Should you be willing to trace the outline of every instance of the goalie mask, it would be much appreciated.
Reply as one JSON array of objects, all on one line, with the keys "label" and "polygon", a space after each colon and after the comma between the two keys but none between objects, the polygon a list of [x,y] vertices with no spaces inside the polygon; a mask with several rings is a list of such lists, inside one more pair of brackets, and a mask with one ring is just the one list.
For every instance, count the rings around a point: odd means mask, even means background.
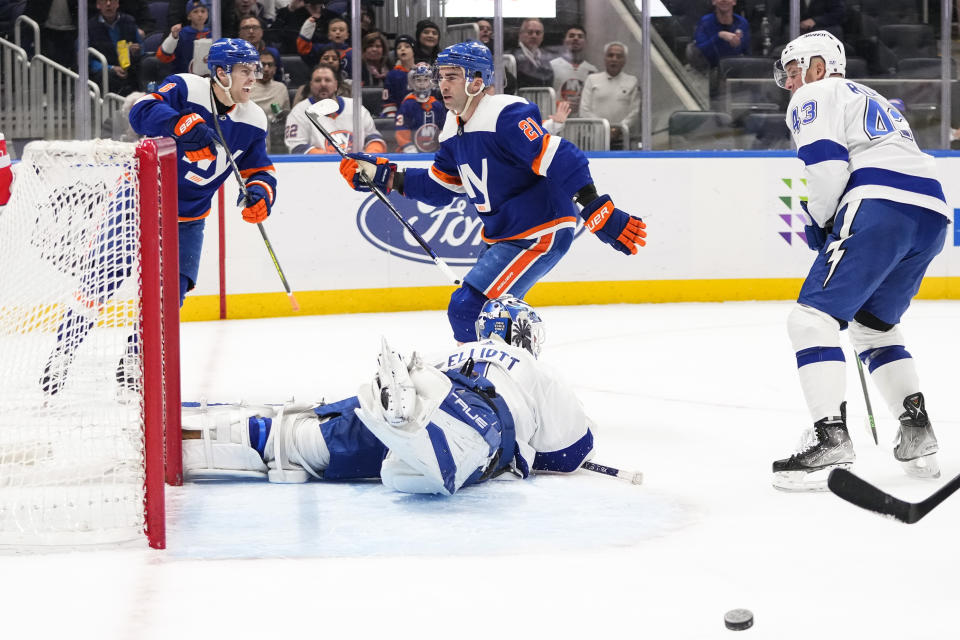
[{"label": "goalie mask", "polygon": [[487,301],[482,308],[476,323],[477,339],[486,339],[495,334],[508,343],[525,349],[535,357],[538,357],[545,339],[545,329],[542,321],[532,307],[524,301],[506,293],[498,298]]},{"label": "goalie mask", "polygon": [[417,101],[422,103],[428,101],[436,85],[434,79],[434,73],[432,67],[426,63],[422,62],[417,64],[408,73],[408,89],[414,96]]},{"label": "goalie mask", "polygon": [[774,78],[780,88],[786,88],[787,73],[786,68],[790,62],[796,61],[798,65],[802,79],[804,79],[813,57],[821,57],[824,61],[826,68],[826,76],[837,74],[844,75],[846,62],[844,44],[829,32],[821,30],[803,34],[786,45],[779,59],[775,64],[774,73]]}]

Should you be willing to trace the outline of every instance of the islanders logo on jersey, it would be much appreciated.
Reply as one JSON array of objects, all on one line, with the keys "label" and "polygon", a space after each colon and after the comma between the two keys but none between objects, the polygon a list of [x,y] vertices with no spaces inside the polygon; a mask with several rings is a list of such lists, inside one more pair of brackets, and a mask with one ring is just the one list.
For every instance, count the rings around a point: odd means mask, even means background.
[{"label": "islanders logo on jersey", "polygon": [[[475,263],[484,245],[481,235],[482,223],[475,209],[466,196],[458,196],[448,205],[437,207],[409,199],[392,192],[387,197],[400,213],[442,259],[452,266],[469,266]],[[417,242],[381,201],[371,194],[360,206],[357,216],[357,225],[363,237],[378,249],[408,260],[424,263],[432,263],[432,259],[425,253]],[[576,232],[577,237],[584,231],[582,220],[578,220]]]}]

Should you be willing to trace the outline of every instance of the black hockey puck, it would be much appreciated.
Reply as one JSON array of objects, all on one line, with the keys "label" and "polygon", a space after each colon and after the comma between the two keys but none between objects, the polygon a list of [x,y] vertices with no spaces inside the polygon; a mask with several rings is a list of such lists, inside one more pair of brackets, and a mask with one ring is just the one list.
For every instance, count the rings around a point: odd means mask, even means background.
[{"label": "black hockey puck", "polygon": [[739,608],[728,611],[725,615],[724,620],[725,626],[731,630],[745,630],[752,627],[754,620],[752,612],[746,609]]}]

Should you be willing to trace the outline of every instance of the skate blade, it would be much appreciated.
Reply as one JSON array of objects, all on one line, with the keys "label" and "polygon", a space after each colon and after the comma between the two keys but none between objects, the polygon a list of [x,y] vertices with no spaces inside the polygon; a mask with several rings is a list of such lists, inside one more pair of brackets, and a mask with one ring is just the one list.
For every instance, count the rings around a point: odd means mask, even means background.
[{"label": "skate blade", "polygon": [[772,484],[774,488],[786,492],[823,492],[828,491],[827,480],[831,470],[837,468],[850,468],[852,463],[842,463],[828,466],[809,471],[800,470],[779,472],[774,473]]},{"label": "skate blade", "polygon": [[936,454],[932,454],[907,461],[901,461],[901,465],[905,473],[912,477],[928,479],[935,479],[941,476],[940,468]]}]

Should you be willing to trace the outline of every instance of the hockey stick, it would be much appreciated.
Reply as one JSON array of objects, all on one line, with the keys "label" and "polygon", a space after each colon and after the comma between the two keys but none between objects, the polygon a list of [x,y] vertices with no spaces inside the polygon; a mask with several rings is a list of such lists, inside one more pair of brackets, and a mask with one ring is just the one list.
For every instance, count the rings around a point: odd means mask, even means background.
[{"label": "hockey stick", "polygon": [[[212,84],[210,88],[211,98],[211,110],[215,127],[238,185],[243,195],[245,203],[249,204],[249,195],[247,189],[220,127],[218,123],[218,115],[216,111],[216,102]],[[277,271],[294,311],[299,311],[300,307],[293,293],[262,224],[258,222],[257,226],[273,263]]]},{"label": "hockey stick", "polygon": [[862,363],[855,349],[854,354],[856,362],[867,411],[868,423],[869,429],[877,446],[878,446],[878,437],[873,413]]},{"label": "hockey stick", "polygon": [[[460,286],[461,281],[445,262],[440,258],[406,219],[400,213],[381,190],[368,179],[362,170],[359,174],[361,179],[413,237],[437,266],[455,286]],[[312,105],[305,112],[307,117],[329,143],[339,154],[343,159],[348,157],[331,135],[323,126],[318,119],[318,114],[324,116],[334,113],[339,109],[339,104],[333,99],[323,99]]]},{"label": "hockey stick", "polygon": [[911,524],[918,521],[960,488],[960,475],[955,477],[927,498],[917,503],[911,503],[894,497],[845,469],[839,468],[831,471],[828,478],[828,487],[836,495],[856,506]]},{"label": "hockey stick", "polygon": [[643,480],[643,476],[642,472],[632,472],[590,462],[584,462],[579,468],[618,478],[636,485],[642,484]]}]

